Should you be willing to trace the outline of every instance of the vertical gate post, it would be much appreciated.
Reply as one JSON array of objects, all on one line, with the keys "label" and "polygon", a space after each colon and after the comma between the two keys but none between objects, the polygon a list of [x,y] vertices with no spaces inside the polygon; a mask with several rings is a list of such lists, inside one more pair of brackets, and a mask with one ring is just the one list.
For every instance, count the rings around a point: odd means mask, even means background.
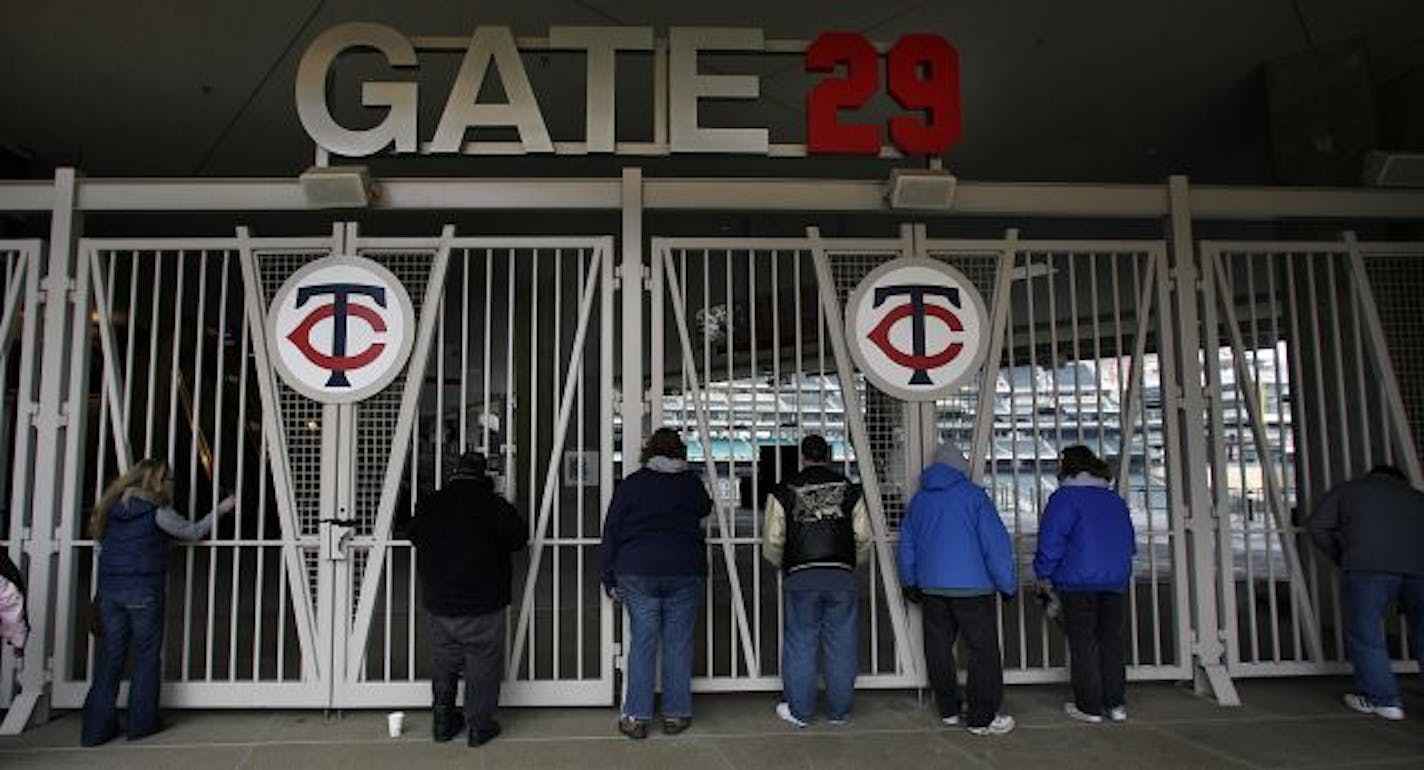
[{"label": "vertical gate post", "polygon": [[643,184],[641,168],[625,168],[622,173],[621,236],[621,260],[617,271],[618,287],[622,292],[622,333],[618,336],[622,344],[622,373],[619,391],[621,395],[623,476],[630,472],[630,458],[638,457],[644,426],[643,361],[645,352],[643,344],[643,279],[645,268],[643,249]]},{"label": "vertical gate post", "polygon": [[[1206,396],[1198,353],[1202,344],[1198,307],[1200,274],[1192,228],[1188,181],[1186,176],[1171,176],[1168,182],[1170,214],[1167,224],[1172,260],[1171,279],[1174,285],[1177,347],[1167,354],[1177,356],[1177,381],[1167,384],[1180,393],[1181,433],[1168,439],[1187,462],[1171,466],[1183,468],[1185,478],[1171,479],[1171,485],[1186,499],[1173,495],[1174,515],[1185,517],[1192,617],[1190,650],[1195,692],[1214,697],[1220,706],[1240,705],[1239,697],[1227,670],[1225,642],[1219,601],[1217,571],[1220,567],[1216,546],[1218,521],[1207,476],[1208,458],[1203,437],[1208,435],[1205,423]],[[1208,352],[1207,365],[1215,366],[1215,352]]]},{"label": "vertical gate post", "polygon": [[[72,430],[70,419],[87,408],[82,404],[65,404],[71,351],[69,341],[75,274],[77,238],[82,230],[82,218],[75,208],[77,176],[71,167],[56,170],[47,263],[40,286],[44,337],[41,345],[38,399],[31,403],[28,391],[33,383],[21,382],[21,403],[34,405],[30,417],[36,431],[33,476],[29,479],[32,496],[27,507],[32,517],[24,550],[28,557],[28,598],[34,623],[19,678],[21,687],[0,727],[0,734],[18,734],[31,722],[44,723],[48,718],[52,663],[48,654],[52,636],[67,632],[67,619],[53,611],[60,603],[50,588],[57,550],[56,528],[63,519],[61,504],[64,484],[77,484],[78,467],[65,467],[67,430]],[[16,484],[24,483],[17,473]],[[29,429],[22,423],[16,429]]]}]

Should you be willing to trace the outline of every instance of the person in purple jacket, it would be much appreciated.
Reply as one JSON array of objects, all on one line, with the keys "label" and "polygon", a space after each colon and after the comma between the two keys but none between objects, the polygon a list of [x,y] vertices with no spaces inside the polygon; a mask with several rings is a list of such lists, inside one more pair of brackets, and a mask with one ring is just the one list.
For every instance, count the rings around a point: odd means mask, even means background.
[{"label": "person in purple jacket", "polygon": [[1069,646],[1073,700],[1064,704],[1064,711],[1072,718],[1091,723],[1126,720],[1125,689],[1125,630],[1126,594],[1132,574],[1132,559],[1136,549],[1134,531],[1126,501],[1112,489],[1110,467],[1086,446],[1074,445],[1062,450],[1058,475],[1060,486],[1050,497],[1041,520],[1033,568],[1043,590],[1057,590],[1061,597]]},{"label": "person in purple jacket", "polygon": [[676,735],[689,727],[692,719],[690,684],[693,661],[693,633],[705,586],[707,566],[703,519],[710,513],[712,503],[700,476],[687,468],[685,445],[674,429],[660,428],[651,435],[642,452],[643,467],[627,477],[615,488],[604,524],[602,540],[602,582],[607,592],[625,604],[630,620],[625,693],[619,723],[620,732],[632,739],[645,739],[653,714],[658,649],[662,648],[662,732]]}]

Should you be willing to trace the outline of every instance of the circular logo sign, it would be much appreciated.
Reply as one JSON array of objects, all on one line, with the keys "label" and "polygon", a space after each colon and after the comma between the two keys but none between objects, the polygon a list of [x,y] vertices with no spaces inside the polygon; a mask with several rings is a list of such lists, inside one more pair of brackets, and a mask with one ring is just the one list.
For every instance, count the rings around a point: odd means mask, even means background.
[{"label": "circular logo sign", "polygon": [[989,324],[986,308],[977,290],[958,270],[937,260],[901,258],[878,266],[860,282],[849,298],[845,320],[849,351],[859,368],[876,387],[895,397],[910,401],[928,401],[946,397],[977,371],[987,353]]},{"label": "circular logo sign", "polygon": [[384,389],[400,372],[413,347],[416,325],[412,303],[402,283],[388,270],[374,261],[354,256],[331,256],[309,263],[291,275],[275,295],[267,317],[269,346],[277,371],[291,387],[309,398],[326,403],[344,403],[362,400]]}]

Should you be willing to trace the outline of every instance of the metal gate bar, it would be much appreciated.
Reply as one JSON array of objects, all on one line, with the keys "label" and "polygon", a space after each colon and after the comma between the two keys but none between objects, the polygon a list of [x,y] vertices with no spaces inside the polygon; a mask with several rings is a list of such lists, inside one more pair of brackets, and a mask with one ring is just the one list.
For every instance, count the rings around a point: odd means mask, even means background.
[{"label": "metal gate bar", "polygon": [[[27,479],[30,467],[31,433],[29,426],[28,397],[32,382],[35,347],[35,315],[31,306],[32,296],[37,288],[37,272],[41,245],[39,241],[0,240],[0,261],[3,265],[3,312],[0,316],[0,467],[5,473],[6,484],[0,491],[8,490],[5,526],[0,527],[0,548],[5,548],[10,559],[25,574],[27,565],[23,549],[23,539],[32,522],[26,515]],[[10,707],[14,693],[20,660],[6,644],[0,646],[0,707]],[[11,363],[18,360],[16,380],[10,379]],[[17,395],[12,404],[8,397],[12,391]],[[35,617],[39,610],[31,608],[30,614]]]}]

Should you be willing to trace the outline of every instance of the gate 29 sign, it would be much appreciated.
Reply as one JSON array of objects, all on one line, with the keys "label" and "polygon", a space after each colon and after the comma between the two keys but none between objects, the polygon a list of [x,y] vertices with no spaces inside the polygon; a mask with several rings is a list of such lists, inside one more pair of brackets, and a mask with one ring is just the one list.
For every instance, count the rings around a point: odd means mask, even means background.
[{"label": "gate 29 sign", "polygon": [[952,266],[931,259],[897,259],[873,269],[852,292],[846,310],[846,332],[850,354],[869,381],[886,393],[906,401],[930,401],[949,396],[978,370],[988,351],[989,322],[984,302],[971,282]]},{"label": "gate 29 sign", "polygon": [[413,348],[416,325],[412,303],[403,285],[389,270],[371,260],[353,256],[331,256],[308,263],[290,276],[276,294],[268,311],[268,344],[276,370],[290,387],[313,400],[328,403],[348,403],[362,400],[382,390],[398,376]]},{"label": "gate 29 sign", "polygon": [[[823,32],[814,41],[768,40],[759,28],[670,27],[664,40],[655,40],[653,27],[550,27],[546,39],[516,39],[508,26],[477,26],[469,38],[409,38],[382,23],[350,22],[325,30],[303,53],[295,83],[296,108],[305,131],[322,148],[347,157],[371,156],[393,146],[395,154],[624,154],[645,156],[675,153],[800,154],[798,145],[772,145],[767,127],[700,125],[698,104],[714,101],[757,101],[762,87],[758,74],[713,72],[699,66],[706,54],[800,55],[806,72],[822,74],[806,94],[805,154],[879,155],[886,141],[904,155],[942,155],[961,135],[960,58],[954,46],[938,34],[908,34],[880,46],[855,32]],[[535,93],[521,52],[569,51],[583,55],[585,124],[581,140],[554,142],[540,101],[569,100],[569,94]],[[644,92],[653,96],[653,142],[631,142],[618,138],[615,87],[619,61],[652,55],[653,77]],[[417,126],[421,102],[431,102],[430,88],[410,78],[422,65],[416,51],[453,51],[464,53],[432,134]],[[349,95],[353,86],[335,65],[345,53],[373,50],[393,72],[360,82],[360,105],[373,115],[349,120],[362,126],[343,125],[332,112],[330,89]],[[900,113],[877,122],[861,111],[882,93],[895,101]],[[490,141],[490,133],[517,136],[517,141]]]}]

